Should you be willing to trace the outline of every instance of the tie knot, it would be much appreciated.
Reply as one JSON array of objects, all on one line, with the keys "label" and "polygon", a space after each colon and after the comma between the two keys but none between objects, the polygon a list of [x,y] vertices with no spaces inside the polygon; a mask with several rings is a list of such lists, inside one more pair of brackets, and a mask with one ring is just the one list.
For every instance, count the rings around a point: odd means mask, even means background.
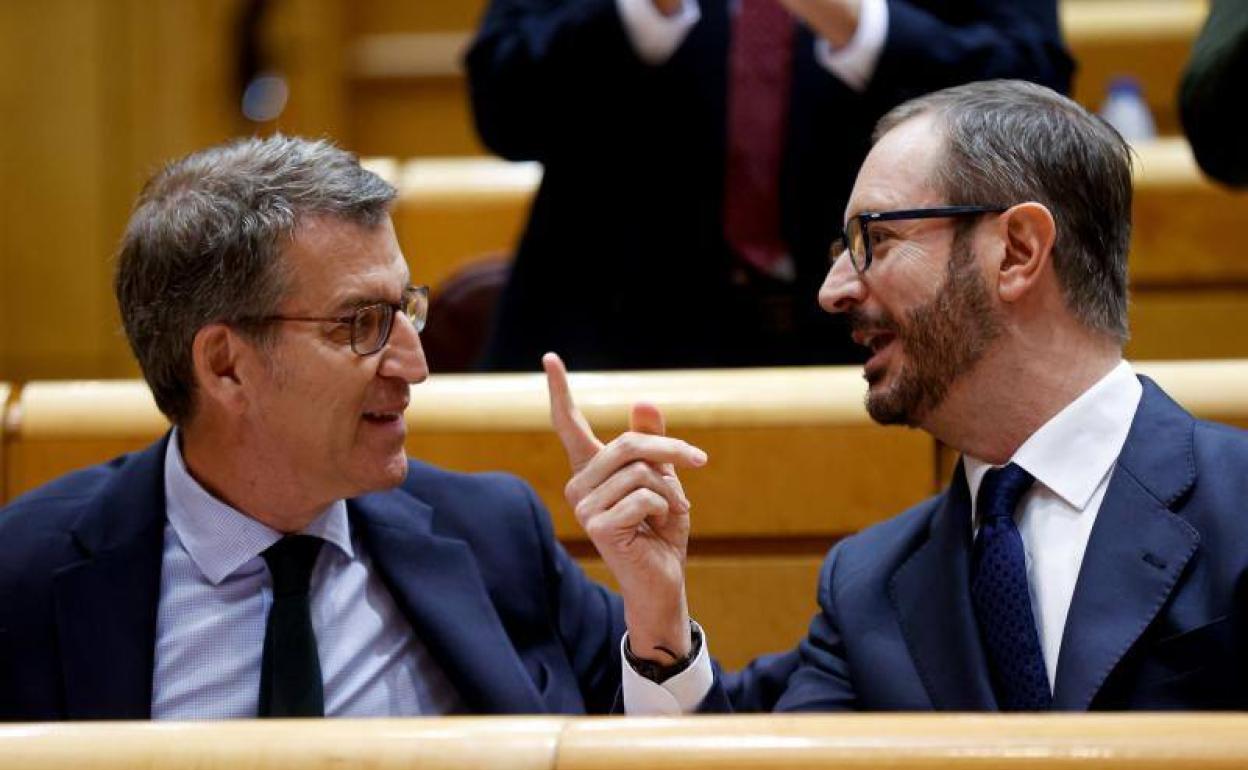
[{"label": "tie knot", "polygon": [[308,594],[311,574],[323,542],[321,538],[305,535],[287,535],[264,551],[262,555],[268,565],[272,578],[274,596],[283,596]]},{"label": "tie knot", "polygon": [[1034,482],[1034,477],[1024,469],[1012,462],[1003,467],[989,470],[982,481],[978,495],[978,508],[982,522],[1012,517],[1015,509],[1022,497]]}]

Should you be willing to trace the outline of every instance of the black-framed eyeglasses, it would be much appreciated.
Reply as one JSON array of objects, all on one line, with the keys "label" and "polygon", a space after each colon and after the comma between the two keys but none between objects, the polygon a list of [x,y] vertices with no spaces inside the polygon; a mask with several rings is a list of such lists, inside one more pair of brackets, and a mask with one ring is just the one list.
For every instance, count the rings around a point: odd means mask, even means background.
[{"label": "black-framed eyeglasses", "polygon": [[998,206],[961,205],[876,212],[862,212],[850,218],[841,234],[834,240],[830,250],[830,257],[834,262],[843,252],[848,252],[853,266],[858,273],[864,273],[870,266],[873,259],[870,225],[876,222],[917,219],[952,218],[1002,212],[1009,208]]},{"label": "black-framed eyeglasses", "polygon": [[334,317],[317,317],[274,315],[244,318],[239,320],[255,323],[281,322],[316,322],[349,325],[351,334],[350,343],[353,352],[361,356],[370,355],[380,350],[387,344],[393,328],[395,315],[401,312],[407,317],[418,333],[424,330],[428,314],[428,285],[406,288],[400,303],[378,302],[360,306],[349,315]]}]

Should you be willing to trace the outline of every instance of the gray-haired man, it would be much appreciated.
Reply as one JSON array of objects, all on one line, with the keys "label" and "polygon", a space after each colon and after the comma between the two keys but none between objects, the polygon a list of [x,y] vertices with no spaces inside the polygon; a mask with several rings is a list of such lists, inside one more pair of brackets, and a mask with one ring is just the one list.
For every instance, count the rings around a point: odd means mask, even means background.
[{"label": "gray-haired man", "polygon": [[[333,145],[277,136],[209,149],[173,163],[150,180],[139,199],[121,249],[115,288],[127,334],[158,405],[176,427],[143,451],[59,479],[0,510],[0,719],[127,718],[603,712],[612,708],[620,682],[621,609],[617,598],[587,579],[553,538],[549,516],[528,486],[510,476],[452,474],[406,458],[404,413],[410,387],[428,376],[420,339],[427,306],[425,289],[413,286],[388,213],[396,191]],[[746,677],[742,704],[752,704]]]}]

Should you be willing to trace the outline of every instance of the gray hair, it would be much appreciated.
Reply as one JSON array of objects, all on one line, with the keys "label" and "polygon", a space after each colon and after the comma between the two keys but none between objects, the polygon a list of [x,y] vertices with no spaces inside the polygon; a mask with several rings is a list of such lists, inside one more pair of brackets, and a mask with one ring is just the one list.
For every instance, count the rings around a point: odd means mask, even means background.
[{"label": "gray hair", "polygon": [[1131,149],[1112,127],[1071,100],[1043,86],[1021,81],[998,80],[972,83],[935,92],[900,105],[881,118],[875,129],[873,142],[904,121],[931,113],[944,133],[945,155],[936,166],[934,181],[952,204],[1011,206],[1028,200],[1047,206],[1056,223],[1056,240],[1053,253],[1054,267],[1068,307],[1082,323],[1123,343],[1128,338],[1127,303],[1127,259],[1131,230]]},{"label": "gray hair", "polygon": [[330,215],[371,228],[385,220],[396,192],[392,186],[360,166],[356,157],[325,140],[315,141],[279,136],[245,139],[197,152],[167,165],[147,182],[139,197],[120,248],[114,286],[126,335],[160,410],[176,424],[182,424],[194,413],[195,391],[191,349],[194,336],[203,326],[216,322],[232,323],[265,345],[271,343],[271,330],[248,326],[246,319],[273,313],[291,285],[279,258],[303,216]]}]

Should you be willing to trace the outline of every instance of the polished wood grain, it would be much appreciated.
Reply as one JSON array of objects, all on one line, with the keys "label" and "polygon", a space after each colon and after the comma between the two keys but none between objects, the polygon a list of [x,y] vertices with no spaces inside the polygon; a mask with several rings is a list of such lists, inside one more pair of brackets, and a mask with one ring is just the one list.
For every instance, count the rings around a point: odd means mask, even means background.
[{"label": "polished wood grain", "polygon": [[692,717],[677,719],[577,720],[569,723],[560,740],[557,770],[825,770],[829,768],[889,768],[893,770],[932,770],[948,768],[1055,770],[1073,768],[1120,770],[1171,770],[1175,768],[1241,768],[1248,762],[1248,717],[1211,715],[1027,715],[852,715]]},{"label": "polished wood grain", "polygon": [[[629,405],[640,399],[664,408],[670,431],[702,447],[712,458],[707,467],[684,475],[687,491],[697,508],[695,531],[701,537],[835,536],[855,531],[931,494],[935,487],[932,471],[933,442],[921,432],[875,426],[862,407],[864,386],[855,367],[572,374],[572,386],[582,408],[604,438],[610,438],[625,427]],[[544,379],[539,375],[442,375],[413,388],[407,416],[410,455],[461,472],[508,470],[531,482],[551,511],[558,536],[572,541],[583,537],[562,496],[570,472],[562,450],[550,429]],[[16,407],[20,416],[8,463],[9,492],[16,495],[66,472],[144,446],[168,428],[144,385],[137,381],[29,383]]]},{"label": "polished wood grain", "polygon": [[[771,555],[764,553],[722,556],[690,556],[686,568],[687,594],[691,615],[705,630],[709,652],[728,669],[737,669],[760,655],[793,649],[804,636],[817,609],[816,592],[819,571],[825,552],[803,555]],[[600,560],[591,557],[581,559],[581,564],[594,580],[616,589],[616,582]],[[692,546],[696,551],[698,544],[696,538]]]},{"label": "polished wood grain", "polygon": [[374,158],[365,161],[365,165],[399,188],[399,196],[392,218],[415,282],[437,287],[457,270],[492,253],[510,260],[512,245],[518,241],[528,213],[528,204],[541,177],[541,166],[535,163],[504,163],[488,158],[449,158],[427,159],[416,162],[400,162],[392,158]]},{"label": "polished wood grain", "polygon": [[[573,393],[604,439],[624,428],[630,403],[643,399],[658,404],[667,413],[670,431],[708,450],[709,466],[681,474],[693,507],[688,583],[691,611],[707,629],[714,653],[729,666],[738,666],[760,654],[789,648],[801,638],[813,613],[817,572],[827,547],[838,538],[892,516],[942,487],[957,457],[922,432],[872,425],[862,408],[863,385],[855,367],[818,367],[803,369],[589,373],[572,374]],[[435,464],[462,471],[508,470],[531,482],[550,510],[556,532],[596,580],[611,581],[562,498],[569,470],[561,448],[549,428],[544,383],[540,375],[461,375],[436,377],[413,388],[407,416],[409,454]],[[168,427],[140,381],[29,383],[9,410],[3,447],[8,494],[15,495],[65,473],[147,445]],[[1248,359],[1235,361],[1151,361],[1134,364],[1198,416],[1248,427]]]},{"label": "polished wood grain", "polygon": [[1097,109],[1106,97],[1112,80],[1125,74],[1138,80],[1162,135],[1180,133],[1176,95],[1179,79],[1190,54],[1191,47],[1207,14],[1208,2],[1204,0],[1063,0],[1058,7],[1066,42],[1077,64],[1072,92],[1074,98],[1090,109]]},{"label": "polished wood grain", "polygon": [[280,720],[150,724],[126,722],[0,726],[0,770],[50,770],[69,767],[102,770],[142,767],[152,770],[265,770],[351,768],[383,770],[418,767],[428,770],[487,768],[501,770],[827,770],[831,768],[1026,770],[1110,769],[1114,770],[1228,770],[1248,765],[1248,716],[1197,714],[964,715],[752,715],[667,718],[505,717],[356,720]]},{"label": "polished wood grain", "polygon": [[340,720],[264,720],[175,723],[110,722],[0,726],[0,770],[134,770],[340,770],[347,767],[362,770],[465,770],[472,767],[502,770],[550,770],[555,766],[558,741],[567,719],[559,717]]},{"label": "polished wood grain", "polygon": [[0,265],[0,378],[13,381],[58,377],[134,376],[137,372],[121,333],[111,287],[112,257],[135,197],[145,177],[167,159],[230,136],[238,126],[232,91],[234,21],[242,0],[208,0],[170,3],[163,0],[47,0],[47,2],[0,2],[0,90],[4,91],[5,121],[0,136],[0,162],[7,182],[0,186]]}]

